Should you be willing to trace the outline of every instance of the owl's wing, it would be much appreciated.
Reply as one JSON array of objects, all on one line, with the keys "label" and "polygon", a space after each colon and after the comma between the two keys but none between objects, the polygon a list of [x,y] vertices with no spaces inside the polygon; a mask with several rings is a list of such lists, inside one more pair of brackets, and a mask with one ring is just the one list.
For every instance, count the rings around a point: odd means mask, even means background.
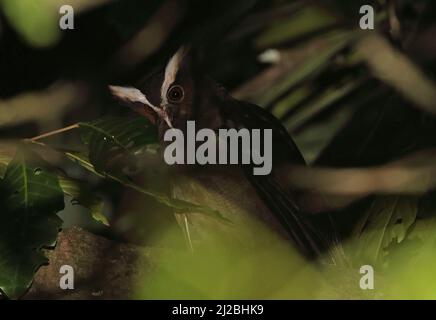
[{"label": "owl's wing", "polygon": [[323,229],[328,230],[329,236],[321,232],[316,226],[319,222],[315,223],[313,216],[302,212],[297,203],[296,198],[296,192],[280,184],[275,177],[281,176],[279,171],[283,164],[296,164],[305,165],[305,161],[297,147],[287,131],[275,117],[265,110],[258,106],[246,103],[241,103],[239,113],[243,115],[239,119],[243,126],[249,129],[272,129],[273,135],[272,147],[273,153],[273,167],[271,175],[253,175],[252,166],[245,166],[244,169],[246,176],[255,188],[260,196],[283,226],[287,231],[298,247],[307,257],[312,258],[318,257],[327,250],[330,242],[328,238],[333,237],[334,229],[331,223],[330,217],[324,216]]}]

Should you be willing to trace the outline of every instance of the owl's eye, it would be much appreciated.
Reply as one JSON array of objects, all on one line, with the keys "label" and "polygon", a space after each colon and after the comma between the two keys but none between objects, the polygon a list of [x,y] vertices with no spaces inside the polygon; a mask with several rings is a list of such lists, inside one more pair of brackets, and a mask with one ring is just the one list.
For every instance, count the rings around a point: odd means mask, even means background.
[{"label": "owl's eye", "polygon": [[171,87],[170,88],[167,93],[167,98],[170,103],[179,103],[183,101],[184,97],[184,92],[183,88],[179,85],[175,85]]}]

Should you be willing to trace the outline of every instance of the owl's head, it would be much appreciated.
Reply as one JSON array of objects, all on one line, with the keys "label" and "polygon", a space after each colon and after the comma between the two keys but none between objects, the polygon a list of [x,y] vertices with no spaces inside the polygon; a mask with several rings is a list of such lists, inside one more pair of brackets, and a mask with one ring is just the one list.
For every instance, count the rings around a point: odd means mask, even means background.
[{"label": "owl's head", "polygon": [[109,86],[112,93],[116,98],[142,115],[147,117],[158,126],[160,133],[169,128],[177,128],[185,131],[187,120],[195,120],[199,127],[217,128],[221,126],[220,117],[220,106],[223,102],[224,90],[209,78],[198,72],[198,68],[194,68],[194,63],[192,54],[186,47],[182,47],[172,56],[164,67],[147,78],[139,88],[114,86]]}]

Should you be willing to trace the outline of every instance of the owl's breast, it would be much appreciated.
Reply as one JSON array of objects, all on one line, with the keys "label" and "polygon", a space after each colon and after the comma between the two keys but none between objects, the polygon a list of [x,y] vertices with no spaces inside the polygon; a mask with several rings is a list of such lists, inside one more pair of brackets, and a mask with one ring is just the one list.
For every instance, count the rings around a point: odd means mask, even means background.
[{"label": "owl's breast", "polygon": [[286,238],[286,233],[272,213],[258,195],[255,189],[246,178],[242,170],[228,169],[216,171],[210,171],[206,170],[192,174],[178,176],[173,186],[173,197],[206,206],[219,211],[221,215],[232,223],[229,223],[202,213],[193,212],[185,214],[183,219],[178,219],[183,228],[187,228],[192,242],[197,243],[208,240],[212,240],[236,242],[244,246],[251,246],[263,241],[259,239],[260,229],[266,228],[275,231]]}]

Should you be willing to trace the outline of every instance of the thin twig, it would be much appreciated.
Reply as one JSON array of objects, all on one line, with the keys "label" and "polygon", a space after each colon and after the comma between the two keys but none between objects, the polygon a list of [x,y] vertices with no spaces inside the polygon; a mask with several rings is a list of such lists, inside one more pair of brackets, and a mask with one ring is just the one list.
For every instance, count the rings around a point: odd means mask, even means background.
[{"label": "thin twig", "polygon": [[79,127],[79,124],[78,123],[62,128],[52,131],[30,138],[25,140],[35,141],[51,136],[58,134],[75,129]]}]

